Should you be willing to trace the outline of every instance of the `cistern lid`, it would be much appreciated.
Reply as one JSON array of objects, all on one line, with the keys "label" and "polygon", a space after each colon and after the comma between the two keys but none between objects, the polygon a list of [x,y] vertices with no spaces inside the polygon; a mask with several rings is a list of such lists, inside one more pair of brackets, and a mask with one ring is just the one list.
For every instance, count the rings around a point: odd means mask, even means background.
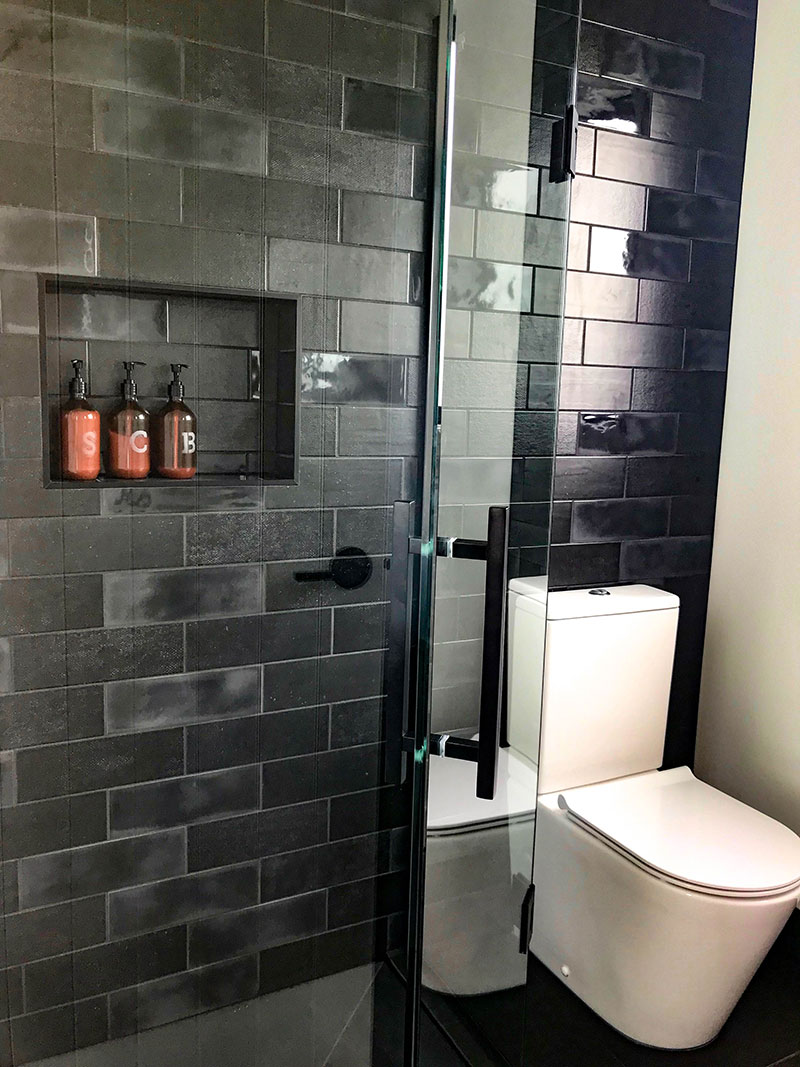
[{"label": "cistern lid", "polygon": [[800,884],[800,837],[780,823],[695,778],[688,766],[665,771],[653,771],[566,791],[559,796],[559,806],[580,823],[658,875],[688,888],[720,894],[745,896],[777,894]]}]

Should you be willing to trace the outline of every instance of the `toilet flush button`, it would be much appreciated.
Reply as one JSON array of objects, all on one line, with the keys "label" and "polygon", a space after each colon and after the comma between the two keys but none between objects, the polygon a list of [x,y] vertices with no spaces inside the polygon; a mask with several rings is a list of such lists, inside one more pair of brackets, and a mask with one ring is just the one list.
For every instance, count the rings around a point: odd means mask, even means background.
[{"label": "toilet flush button", "polygon": [[597,588],[589,590],[589,595],[600,596],[607,596],[611,595],[609,590],[601,588]]},{"label": "toilet flush button", "polygon": [[570,970],[569,966],[565,964],[566,965],[562,965],[561,970],[562,975],[566,978],[570,978]]}]

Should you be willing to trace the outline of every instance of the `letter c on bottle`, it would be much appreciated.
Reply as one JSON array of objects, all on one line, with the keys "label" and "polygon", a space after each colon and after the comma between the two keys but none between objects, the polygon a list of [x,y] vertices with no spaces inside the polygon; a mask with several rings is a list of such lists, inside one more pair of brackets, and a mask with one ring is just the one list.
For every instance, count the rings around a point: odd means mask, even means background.
[{"label": "letter c on bottle", "polygon": [[133,451],[139,454],[145,454],[148,450],[148,436],[146,431],[142,430],[137,430],[130,436],[130,446]]}]

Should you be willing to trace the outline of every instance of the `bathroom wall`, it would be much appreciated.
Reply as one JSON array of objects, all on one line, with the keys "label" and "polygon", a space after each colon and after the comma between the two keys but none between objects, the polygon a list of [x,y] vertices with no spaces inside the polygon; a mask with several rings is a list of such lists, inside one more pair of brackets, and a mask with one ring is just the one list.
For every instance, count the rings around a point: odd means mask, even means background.
[{"label": "bathroom wall", "polygon": [[[793,0],[776,0],[761,5],[758,22],[752,108],[745,173],[718,502],[715,529],[698,735],[697,770],[706,780],[800,831],[800,680],[798,591],[800,587],[800,472],[794,443],[800,397],[797,311],[800,288],[800,216],[786,206],[800,203],[800,135],[796,113],[782,104],[797,99],[800,88],[796,43],[800,37],[800,11]],[[776,121],[776,102],[781,102],[781,121]]]},{"label": "bathroom wall", "polygon": [[[371,960],[403,932],[406,804],[393,769],[382,764],[385,566],[392,501],[417,495],[419,364],[423,350],[423,255],[429,180],[430,95],[434,74],[433,3],[199,1],[40,0],[0,6],[0,818],[2,825],[2,981],[0,985],[0,1065],[26,1063]],[[295,294],[301,298],[303,360],[299,476],[297,485],[252,485],[55,489],[43,489],[36,273],[51,272]],[[296,570],[324,570],[335,548],[356,545],[374,561],[368,585],[346,592],[329,582],[297,583]],[[235,344],[235,322],[221,321],[219,344]],[[200,436],[216,429],[201,417]]]},{"label": "bathroom wall", "polygon": [[580,32],[578,100],[582,120],[578,175],[573,186],[566,332],[560,390],[559,436],[550,574],[551,587],[643,582],[665,587],[681,598],[681,618],[665,754],[668,766],[693,760],[727,360],[742,167],[747,126],[756,0],[584,0]]}]

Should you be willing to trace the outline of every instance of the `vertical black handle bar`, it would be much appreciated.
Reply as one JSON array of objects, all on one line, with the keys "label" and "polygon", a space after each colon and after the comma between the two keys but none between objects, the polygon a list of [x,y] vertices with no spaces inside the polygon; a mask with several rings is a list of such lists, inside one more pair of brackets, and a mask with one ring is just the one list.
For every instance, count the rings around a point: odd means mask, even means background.
[{"label": "vertical black handle bar", "polygon": [[477,797],[490,800],[495,797],[500,737],[506,616],[508,539],[508,507],[492,506],[489,510],[486,555],[484,622],[476,793]]}]

